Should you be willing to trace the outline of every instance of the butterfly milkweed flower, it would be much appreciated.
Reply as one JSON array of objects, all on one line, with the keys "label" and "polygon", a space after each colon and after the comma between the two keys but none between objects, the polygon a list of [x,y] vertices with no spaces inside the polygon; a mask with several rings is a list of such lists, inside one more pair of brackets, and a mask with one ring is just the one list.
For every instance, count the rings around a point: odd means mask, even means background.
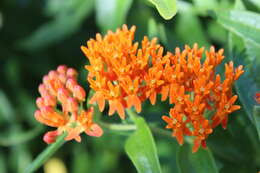
[{"label": "butterfly milkweed flower", "polygon": [[85,91],[77,82],[77,76],[78,74],[76,70],[72,68],[68,68],[64,65],[60,65],[55,71],[53,70],[43,77],[43,83],[39,85],[39,90],[41,97],[37,98],[36,102],[38,109],[35,113],[36,120],[48,126],[57,128],[57,130],[51,131],[46,133],[43,138],[46,143],[51,143],[55,142],[57,136],[64,132],[68,133],[65,140],[70,140],[74,139],[79,142],[81,141],[80,133],[84,132],[89,135],[98,137],[102,135],[103,131],[99,126],[92,121],[93,113],[93,109],[92,107],[87,110],[83,110],[82,104],[85,100],[86,95]]},{"label": "butterfly milkweed flower", "polygon": [[[179,47],[173,52],[164,53],[164,48],[160,45],[156,43],[156,38],[150,40],[145,36],[140,44],[134,41],[135,25],[129,29],[125,25],[114,32],[110,31],[104,36],[97,34],[95,39],[90,39],[85,46],[80,47],[90,62],[85,68],[89,71],[87,79],[91,87],[95,92],[89,103],[97,103],[101,112],[104,110],[105,102],[109,102],[109,115],[113,115],[116,111],[123,120],[125,117],[125,108],[134,107],[137,112],[141,112],[141,103],[148,98],[153,106],[159,93],[162,101],[169,99],[169,103],[175,105],[170,109],[169,116],[164,115],[162,118],[168,124],[166,128],[171,129],[178,142],[182,145],[184,136],[194,136],[194,141],[193,152],[196,152],[200,146],[206,147],[206,139],[216,126],[221,125],[226,128],[229,114],[241,107],[234,104],[237,99],[237,95],[232,95],[232,85],[240,76],[244,72],[241,66],[234,68],[233,61],[225,64],[225,78],[216,73],[216,67],[221,63],[224,58],[223,54],[224,50],[215,51],[214,47],[211,47],[209,51],[205,51],[204,48],[199,48],[196,43],[192,48],[186,45],[182,52]],[[202,62],[202,57],[206,57]]]}]

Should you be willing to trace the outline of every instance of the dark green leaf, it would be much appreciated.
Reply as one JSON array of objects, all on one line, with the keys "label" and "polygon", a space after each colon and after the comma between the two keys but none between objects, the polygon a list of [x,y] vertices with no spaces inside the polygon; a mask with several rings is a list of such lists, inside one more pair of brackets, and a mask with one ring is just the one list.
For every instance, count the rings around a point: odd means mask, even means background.
[{"label": "dark green leaf", "polygon": [[157,155],[157,151],[155,143],[151,132],[144,119],[140,117],[139,117],[135,119],[135,122],[137,126],[137,130],[128,138],[126,142],[125,147],[126,152],[134,164],[139,173],[160,173],[161,171],[159,160]]},{"label": "dark green leaf", "polygon": [[258,133],[259,141],[260,139],[260,106],[254,106],[254,109],[253,114],[255,125]]},{"label": "dark green leaf", "polygon": [[164,19],[168,20],[172,18],[177,12],[177,1],[175,0],[149,0],[151,3],[155,5],[159,13]]},{"label": "dark green leaf", "polygon": [[178,153],[177,156],[179,168],[180,173],[216,173],[218,172],[215,161],[211,152],[209,149],[204,149],[200,148],[196,153],[192,153],[191,149],[191,145],[186,144],[181,147],[180,148]]},{"label": "dark green leaf", "polygon": [[56,43],[68,37],[72,34],[76,32],[80,27],[85,18],[89,15],[92,10],[94,5],[94,1],[92,0],[77,0],[78,4],[73,11],[69,11],[68,13],[63,13],[59,15],[53,20],[43,25],[35,31],[28,37],[18,42],[18,45],[23,48],[30,50],[42,49],[46,47]]}]

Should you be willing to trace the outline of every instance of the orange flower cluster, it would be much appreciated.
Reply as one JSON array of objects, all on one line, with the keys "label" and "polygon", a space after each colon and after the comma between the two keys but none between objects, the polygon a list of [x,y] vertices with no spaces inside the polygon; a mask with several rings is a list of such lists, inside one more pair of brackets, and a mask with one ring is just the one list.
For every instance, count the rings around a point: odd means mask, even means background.
[{"label": "orange flower cluster", "polygon": [[[164,101],[168,98],[170,103],[175,105],[170,111],[170,116],[162,116],[163,120],[169,125],[165,127],[173,130],[173,136],[175,136],[180,144],[183,144],[183,136],[194,136],[194,143],[193,152],[196,152],[200,146],[206,147],[205,139],[213,132],[213,128],[220,124],[226,129],[229,114],[241,107],[234,104],[237,99],[236,95],[232,96],[232,86],[234,82],[244,72],[241,65],[235,69],[232,62],[225,64],[225,79],[221,80],[220,74],[215,75],[216,67],[223,61],[223,49],[216,51],[212,46],[209,51],[205,51],[196,44],[191,48],[187,45],[183,51],[178,48],[176,48],[174,53],[168,52],[164,54],[163,47],[156,43],[156,39],[149,41],[147,37],[143,39],[140,46],[137,42],[133,42],[135,30],[134,26],[129,29],[124,24],[122,28],[114,32],[109,31],[103,38],[100,34],[96,34],[96,39],[92,39],[87,42],[87,46],[81,46],[82,50],[89,60],[90,64],[85,67],[89,71],[88,78],[90,86],[95,92],[89,103],[97,102],[100,111],[104,111],[105,101],[109,102],[109,115],[114,114],[116,110],[121,118],[125,118],[125,114],[124,109],[134,106],[137,112],[141,112],[141,103],[148,98],[153,106],[156,102],[157,94],[161,94],[161,100]],[[206,58],[202,61],[204,55]]]},{"label": "orange flower cluster", "polygon": [[39,85],[39,90],[41,97],[37,98],[36,103],[39,110],[35,111],[35,116],[36,120],[48,126],[57,128],[57,130],[48,132],[44,135],[44,141],[47,143],[51,143],[55,142],[57,136],[63,132],[67,132],[68,134],[64,140],[70,140],[74,139],[79,142],[81,141],[80,133],[84,132],[90,136],[100,137],[103,133],[102,129],[96,124],[92,121],[93,107],[87,110],[83,110],[82,103],[85,99],[86,94],[84,89],[77,83],[77,71],[72,68],[68,68],[64,65],[60,65],[56,71],[50,71],[43,79],[43,83]]}]

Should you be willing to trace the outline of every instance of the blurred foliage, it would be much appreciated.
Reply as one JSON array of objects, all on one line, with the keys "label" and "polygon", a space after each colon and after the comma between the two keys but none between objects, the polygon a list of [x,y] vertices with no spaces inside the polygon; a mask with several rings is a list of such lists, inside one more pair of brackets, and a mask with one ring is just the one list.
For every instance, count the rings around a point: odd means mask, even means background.
[{"label": "blurred foliage", "polygon": [[[96,139],[85,135],[81,143],[68,142],[54,154],[55,159],[48,160],[43,170],[42,166],[37,172],[52,173],[50,166],[70,173],[85,173],[136,172],[135,164],[139,171],[132,155],[145,153],[153,156],[143,156],[148,158],[153,157],[151,165],[155,166],[160,163],[161,173],[183,173],[202,172],[237,173],[248,173],[260,171],[259,109],[254,99],[255,93],[260,91],[260,4],[258,0],[165,0],[161,1],[153,0],[47,0],[41,1],[27,0],[0,0],[0,74],[1,78],[0,87],[0,173],[22,173],[28,165],[40,153],[46,148],[46,144],[42,141],[43,132],[48,128],[42,126],[34,120],[33,113],[36,108],[34,101],[38,96],[37,89],[43,75],[60,64],[64,64],[77,68],[81,73],[82,84],[87,88],[85,65],[87,60],[80,50],[80,46],[99,32],[104,33],[109,29],[113,30],[125,23],[137,26],[136,39],[140,41],[145,34],[151,37],[158,37],[162,45],[171,51],[177,46],[181,47],[186,44],[193,45],[196,41],[201,46],[208,47],[213,44],[218,48],[225,48],[228,59],[234,61],[235,65],[243,64],[246,72],[237,82],[234,90],[239,96],[239,102],[242,106],[241,110],[230,116],[230,121],[226,131],[218,127],[208,139],[208,150],[201,150],[195,154],[191,153],[189,144],[180,147],[169,131],[162,129],[165,125],[161,119],[161,115],[166,114],[169,107],[168,103],[160,103],[153,107],[144,102],[142,115],[146,121],[141,129],[122,132],[106,129],[103,137]],[[132,146],[124,151],[125,141],[130,145],[131,135],[138,139],[138,130],[145,134],[145,141],[131,141],[139,145],[147,145],[144,151],[138,151]],[[116,116],[111,117],[103,116],[101,118],[105,123],[120,122]],[[153,144],[145,144],[153,140],[148,125],[155,139]],[[136,150],[130,155],[130,160],[125,152],[130,152]],[[158,153],[159,162],[156,155],[156,149]],[[130,123],[127,119],[125,123]]]}]

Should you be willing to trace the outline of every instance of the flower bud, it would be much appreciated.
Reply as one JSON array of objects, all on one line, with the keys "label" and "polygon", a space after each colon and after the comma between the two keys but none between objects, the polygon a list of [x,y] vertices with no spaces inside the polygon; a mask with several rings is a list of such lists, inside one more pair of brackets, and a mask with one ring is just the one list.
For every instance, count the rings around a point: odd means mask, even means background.
[{"label": "flower bud", "polygon": [[40,110],[43,117],[47,117],[51,116],[54,112],[54,109],[50,106],[45,106],[40,109]]},{"label": "flower bud", "polygon": [[78,73],[75,69],[71,68],[70,67],[67,71],[67,75],[68,77],[77,78],[78,74]]},{"label": "flower bud", "polygon": [[64,74],[60,74],[59,73],[58,78],[63,84],[65,84],[67,80],[67,76]]},{"label": "flower bud", "polygon": [[40,109],[45,106],[46,106],[43,98],[42,97],[38,97],[36,100],[37,107]]},{"label": "flower bud", "polygon": [[65,110],[69,110],[68,111],[73,113],[78,111],[78,102],[76,101],[77,100],[71,97],[67,99],[67,103],[66,107],[67,109]]},{"label": "flower bud", "polygon": [[59,67],[58,65],[57,72],[61,74],[66,74],[67,70],[67,66],[65,65],[60,65]]},{"label": "flower bud", "polygon": [[68,90],[64,88],[59,88],[57,92],[57,98],[61,103],[66,104],[67,100],[68,99],[70,95]]},{"label": "flower bud", "polygon": [[58,77],[58,73],[56,71],[52,70],[48,73],[48,75],[49,79],[54,80],[52,79],[57,79]]},{"label": "flower bud", "polygon": [[84,101],[86,96],[85,90],[79,85],[75,85],[73,89],[73,97],[77,98],[79,101]]},{"label": "flower bud", "polygon": [[45,85],[44,84],[40,84],[38,90],[43,98],[44,96],[49,95],[48,91]]},{"label": "flower bud", "polygon": [[49,82],[50,80],[48,76],[49,75],[45,75],[43,78],[43,84],[47,86],[48,84],[49,86]]},{"label": "flower bud", "polygon": [[54,131],[50,131],[46,133],[45,134],[43,138],[44,142],[46,142],[48,144],[54,143],[55,142],[58,135],[58,131],[56,130]]},{"label": "flower bud", "polygon": [[72,92],[73,92],[74,86],[78,84],[77,83],[75,79],[71,78],[69,78],[66,83],[66,88],[67,88]]},{"label": "flower bud", "polygon": [[51,95],[46,95],[48,96],[44,96],[44,104],[47,106],[54,106],[52,107],[56,106],[56,101],[55,97]]}]

